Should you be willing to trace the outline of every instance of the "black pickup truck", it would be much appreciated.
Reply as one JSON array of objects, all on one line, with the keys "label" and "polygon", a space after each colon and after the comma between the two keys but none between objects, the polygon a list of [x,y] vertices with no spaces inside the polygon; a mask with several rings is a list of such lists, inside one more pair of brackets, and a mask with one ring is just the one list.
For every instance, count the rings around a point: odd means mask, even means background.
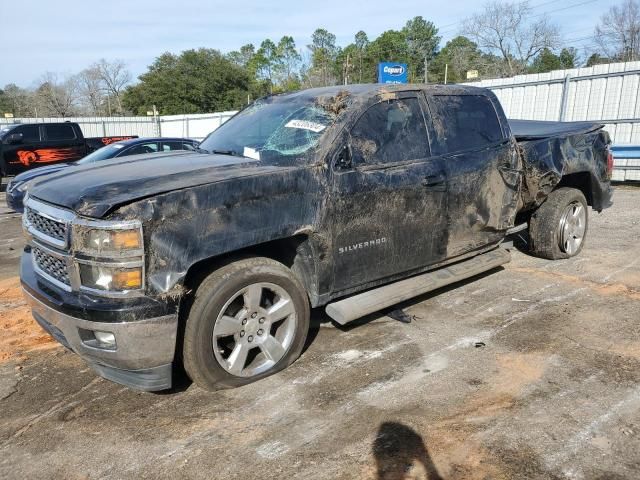
[{"label": "black pickup truck", "polygon": [[599,212],[611,205],[609,137],[600,124],[509,122],[492,91],[464,86],[358,85],[309,90],[264,98],[246,108],[203,140],[198,153],[132,162],[128,159],[43,177],[30,188],[22,223],[29,239],[21,261],[21,281],[36,320],[60,342],[81,356],[103,377],[143,390],[170,389],[176,365],[183,366],[191,380],[207,389],[244,385],[287,367],[301,354],[309,326],[310,308],[325,306],[328,315],[342,324],[428,291],[509,262],[510,254],[501,245],[515,224],[528,225],[531,253],[550,259],[570,258],[581,251],[587,231],[588,206]]},{"label": "black pickup truck", "polygon": [[133,136],[118,136],[85,138],[81,129],[77,123],[69,122],[53,123],[14,124],[0,126],[0,177],[16,175],[26,170],[44,165],[79,160],[92,151],[114,142],[137,137]]}]

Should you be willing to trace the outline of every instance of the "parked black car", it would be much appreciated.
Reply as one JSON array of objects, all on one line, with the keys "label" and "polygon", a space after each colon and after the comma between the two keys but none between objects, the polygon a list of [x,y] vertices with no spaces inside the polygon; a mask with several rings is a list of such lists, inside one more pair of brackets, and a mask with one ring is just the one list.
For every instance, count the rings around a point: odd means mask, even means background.
[{"label": "parked black car", "polygon": [[6,200],[7,206],[17,212],[23,213],[23,198],[29,181],[41,176],[56,172],[69,166],[90,164],[109,159],[148,153],[168,152],[184,150],[189,151],[196,151],[199,141],[183,138],[136,138],[109,144],[93,152],[80,160],[75,162],[57,163],[53,165],[44,166],[18,174],[8,183],[6,191]]},{"label": "parked black car", "polygon": [[141,389],[158,390],[171,387],[176,365],[183,365],[190,378],[205,389],[241,386],[290,366],[304,349],[312,307],[324,307],[328,315],[341,324],[506,263],[511,255],[501,245],[516,222],[528,227],[532,254],[551,259],[570,258],[581,252],[588,229],[589,207],[599,212],[611,205],[609,134],[597,123],[508,122],[496,96],[490,90],[456,85],[353,85],[316,89],[267,97],[246,108],[209,135],[200,145],[199,153],[131,161],[123,159],[91,168],[81,167],[40,178],[29,189],[23,221],[28,243],[21,260],[21,281],[35,318],[51,335],[81,356],[100,376]]},{"label": "parked black car", "polygon": [[138,137],[136,136],[112,136],[85,138],[81,129],[77,123],[69,122],[54,123],[14,124],[0,126],[0,177],[16,175],[26,170],[49,164],[76,161],[97,149],[114,142]]}]

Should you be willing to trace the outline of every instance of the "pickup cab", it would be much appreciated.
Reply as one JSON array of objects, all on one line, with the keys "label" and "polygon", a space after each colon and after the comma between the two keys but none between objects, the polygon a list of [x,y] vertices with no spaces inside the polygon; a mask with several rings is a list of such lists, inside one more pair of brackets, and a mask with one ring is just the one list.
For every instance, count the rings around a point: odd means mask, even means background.
[{"label": "pickup cab", "polygon": [[26,170],[44,165],[66,162],[72,162],[80,159],[92,151],[114,142],[137,137],[133,136],[118,136],[85,138],[82,131],[77,123],[69,122],[61,123],[44,123],[4,125],[0,127],[0,176],[4,177],[16,175]]},{"label": "pickup cab", "polygon": [[124,159],[88,168],[81,167],[37,179],[29,189],[22,220],[28,241],[21,260],[21,282],[35,319],[59,342],[76,352],[101,376],[141,390],[170,389],[178,365],[197,384],[209,390],[247,384],[286,368],[301,354],[309,328],[310,309],[322,307],[331,318],[342,324],[425,292],[492,269],[510,260],[504,239],[517,224],[529,231],[531,254],[556,260],[577,255],[585,244],[590,208],[599,212],[611,205],[609,135],[596,123],[570,124],[508,121],[495,95],[488,90],[464,86],[386,85],[355,85],[316,89],[267,97],[253,103],[208,136],[197,153],[134,161]]}]

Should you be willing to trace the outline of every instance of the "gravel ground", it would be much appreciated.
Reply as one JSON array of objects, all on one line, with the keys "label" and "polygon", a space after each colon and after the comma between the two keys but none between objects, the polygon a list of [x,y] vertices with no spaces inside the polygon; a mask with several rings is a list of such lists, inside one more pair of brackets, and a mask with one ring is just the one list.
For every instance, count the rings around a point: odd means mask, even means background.
[{"label": "gravel ground", "polygon": [[[640,188],[618,187],[611,210],[592,215],[588,243],[579,258],[554,262],[534,258],[516,251],[510,264],[467,282],[423,296],[400,307],[414,320],[406,325],[380,313],[347,328],[339,328],[320,312],[314,312],[313,339],[301,359],[284,372],[244,388],[208,393],[191,384],[167,394],[138,393],[99,378],[74,355],[57,347],[14,344],[16,353],[0,363],[0,478],[137,478],[170,479],[183,478],[436,479],[500,479],[505,478],[640,479]],[[21,244],[19,219],[5,212],[0,213],[0,280],[14,283]],[[23,305],[7,294],[0,299],[0,314],[8,321]]]}]

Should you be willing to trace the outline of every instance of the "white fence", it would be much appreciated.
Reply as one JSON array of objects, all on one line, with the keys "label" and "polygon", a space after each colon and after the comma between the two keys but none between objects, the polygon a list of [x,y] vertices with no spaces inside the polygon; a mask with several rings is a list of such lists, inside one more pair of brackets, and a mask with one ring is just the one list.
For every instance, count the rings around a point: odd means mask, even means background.
[{"label": "white fence", "polygon": [[489,88],[496,94],[509,118],[520,119],[562,121],[572,121],[591,120],[604,123],[615,144],[640,144],[640,62],[625,62],[575,69],[553,71],[548,73],[523,75],[502,79],[485,80],[468,84]]},{"label": "white fence", "polygon": [[133,135],[144,137],[160,136],[165,137],[186,137],[200,140],[218,127],[237,112],[221,112],[219,113],[160,116],[136,117],[80,117],[58,118],[0,118],[0,124],[58,122],[70,121],[79,123],[85,137]]}]

